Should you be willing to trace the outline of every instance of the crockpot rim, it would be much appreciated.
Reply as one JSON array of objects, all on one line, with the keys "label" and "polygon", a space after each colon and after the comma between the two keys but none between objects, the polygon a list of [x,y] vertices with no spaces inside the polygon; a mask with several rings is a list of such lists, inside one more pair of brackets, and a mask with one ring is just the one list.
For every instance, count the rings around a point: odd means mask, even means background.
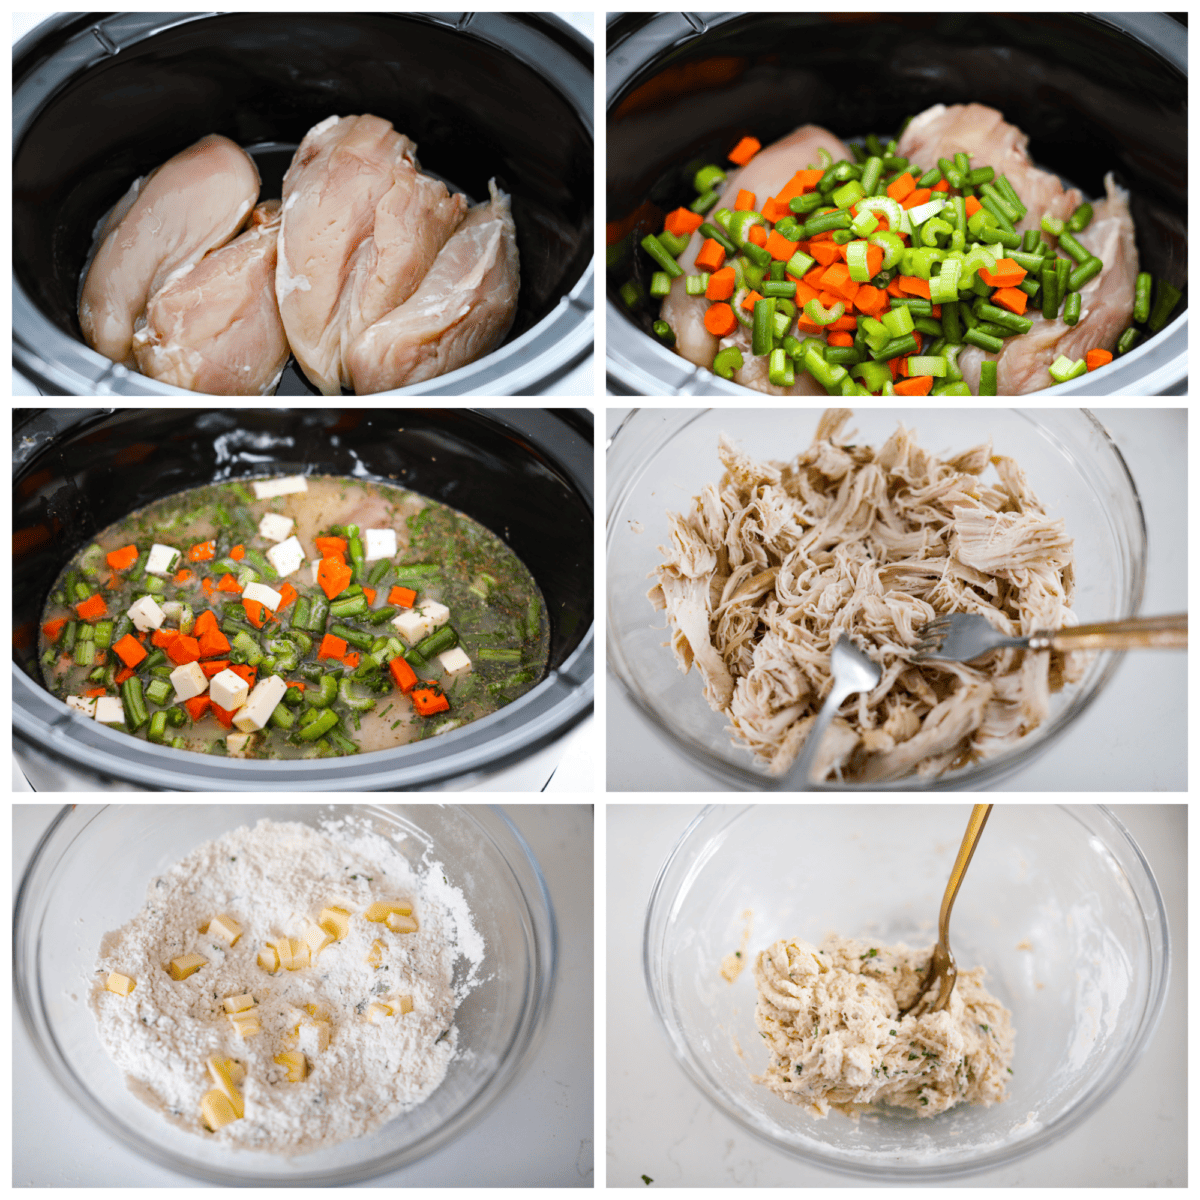
[{"label": "crockpot rim", "polygon": [[[526,393],[582,363],[594,347],[595,301],[595,248],[577,279],[552,309],[522,334],[481,358],[431,380],[370,395],[391,397],[469,395],[513,395]],[[210,395],[164,384],[113,362],[65,332],[44,315],[12,273],[12,340],[14,368],[46,395],[197,396]],[[513,46],[496,32],[515,19],[542,38],[551,36],[538,26],[544,21],[574,48],[574,57],[584,75],[577,92],[566,86],[567,80],[545,76],[542,83],[556,92],[581,123],[595,152],[594,41],[552,12],[483,12],[472,13],[470,24],[447,20],[447,14],[435,12],[402,12],[390,14],[441,28],[459,30],[510,56]],[[13,63],[17,68],[45,36],[77,23],[90,14],[58,13],[49,15],[14,44]],[[150,37],[165,30],[216,16],[239,14],[210,13],[160,14],[161,23],[143,36]],[[13,126],[13,153],[30,129],[31,120]],[[35,64],[20,77],[27,78]],[[94,14],[97,19],[115,14]]]},{"label": "crockpot rim", "polygon": [[[622,395],[724,396],[733,399],[768,394],[719,377],[674,353],[640,328],[606,294],[606,378],[612,393]],[[1056,396],[1187,395],[1189,311],[1185,308],[1161,330],[1098,371],[1043,390]],[[626,11],[610,14],[606,24],[606,117],[647,71],[645,59],[614,70],[613,55],[633,36],[655,26],[668,28],[656,40],[655,61],[670,50],[748,16],[772,15],[764,12],[684,13],[646,13]],[[1162,12],[1082,12],[1066,14],[1098,25],[1129,38],[1164,61],[1186,83],[1188,79],[1187,28]],[[626,34],[617,27],[628,18],[642,22]]]},{"label": "crockpot rim", "polygon": [[[430,788],[510,766],[567,735],[594,708],[595,612],[575,648],[532,690],[496,712],[431,740],[360,754],[322,759],[248,760],[196,754],[186,755],[96,724],[55,697],[12,660],[12,714],[13,742],[27,745],[32,754],[56,760],[70,769],[157,790],[202,791],[240,790],[279,791],[410,790]],[[43,410],[58,427],[56,438],[96,423],[133,406],[99,408],[53,408]],[[52,448],[53,439],[28,439],[13,446],[14,481],[33,459]],[[479,409],[460,410],[529,436],[520,426],[525,409]],[[555,461],[594,518],[595,509],[594,479],[576,478],[556,456]],[[557,419],[567,433],[581,438],[582,431],[552,410],[536,410]],[[570,410],[592,426],[594,448],[594,415],[588,409]]]}]

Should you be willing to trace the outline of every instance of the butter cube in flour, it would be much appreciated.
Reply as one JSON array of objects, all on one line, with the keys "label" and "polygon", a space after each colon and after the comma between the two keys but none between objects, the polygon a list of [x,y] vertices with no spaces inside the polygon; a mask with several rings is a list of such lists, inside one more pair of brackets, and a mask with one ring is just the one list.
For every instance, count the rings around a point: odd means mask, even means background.
[{"label": "butter cube in flour", "polygon": [[205,1094],[201,1102],[201,1112],[204,1120],[209,1129],[214,1132],[219,1129],[237,1119],[238,1115],[227,1096],[221,1090],[213,1089]]},{"label": "butter cube in flour", "polygon": [[318,923],[330,936],[334,940],[338,940],[346,936],[349,930],[350,914],[346,909],[338,907],[325,907],[319,915]]},{"label": "butter cube in flour", "polygon": [[284,1050],[274,1056],[274,1061],[287,1069],[287,1082],[301,1082],[307,1077],[307,1062],[303,1053],[297,1050]]},{"label": "butter cube in flour", "polygon": [[235,944],[242,934],[242,930],[240,924],[228,915],[223,914],[213,918],[209,925],[208,933],[221,939],[231,946]]},{"label": "butter cube in flour", "polygon": [[131,977],[115,972],[109,974],[105,984],[106,990],[121,996],[128,996],[137,984]]},{"label": "butter cube in flour", "polygon": [[165,967],[173,980],[180,981],[190,976],[202,966],[206,964],[208,960],[197,954],[185,954],[172,959]]}]

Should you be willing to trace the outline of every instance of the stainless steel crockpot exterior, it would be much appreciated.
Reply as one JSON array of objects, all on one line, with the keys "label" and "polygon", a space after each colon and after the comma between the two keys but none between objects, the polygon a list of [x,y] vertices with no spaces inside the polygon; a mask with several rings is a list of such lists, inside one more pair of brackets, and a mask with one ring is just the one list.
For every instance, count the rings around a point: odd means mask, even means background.
[{"label": "stainless steel crockpot exterior", "polygon": [[[1091,194],[1103,194],[1102,173],[1111,167],[1130,189],[1142,269],[1166,275],[1183,287],[1187,278],[1187,27],[1160,13],[1047,14],[815,14],[790,13],[625,13],[608,20],[607,74],[608,221],[621,218],[648,197],[662,205],[678,203],[680,162],[717,161],[742,133],[751,132],[767,143],[808,120],[842,133],[860,134],[903,111],[909,96],[914,113],[936,102],[993,104],[1029,134],[1038,159]],[[608,281],[606,363],[610,391],[618,394],[716,396],[745,399],[752,392],[694,365],[662,345],[628,315]],[[1051,395],[1184,395],[1187,391],[1188,315],[1185,307],[1164,330],[1099,372],[1055,387]],[[696,86],[685,75],[701,62],[716,63],[736,80],[688,97],[687,110],[667,117],[659,107],[659,137],[623,131],[623,106],[638,87],[672,70],[683,88]],[[819,70],[837,68],[811,41],[815,33],[853,56],[869,84],[848,90],[819,77]],[[1085,58],[1083,39],[1109,56],[1103,63]],[[902,43],[921,52],[896,52]]]},{"label": "stainless steel crockpot exterior", "polygon": [[[96,224],[131,181],[206,133],[223,132],[252,152],[263,176],[263,197],[278,196],[281,175],[307,128],[329,114],[375,112],[418,141],[422,165],[480,200],[492,175],[512,197],[522,264],[522,287],[514,330],[500,350],[446,375],[386,395],[511,395],[535,392],[592,352],[594,318],[594,77],[592,42],[552,15],[487,13],[230,13],[62,13],[39,26],[14,47],[13,141],[14,153],[13,365],[47,395],[195,396],[112,363],[82,342],[75,309],[79,280]],[[316,394],[292,362],[277,395]]]},{"label": "stainless steel crockpot exterior", "polygon": [[[14,627],[27,632],[14,640],[12,700],[15,753],[50,762],[51,773],[152,790],[288,792],[418,790],[462,787],[534,754],[561,737],[591,711],[594,690],[592,417],[585,410],[329,410],[56,409],[14,414]],[[47,590],[67,558],[97,530],[157,497],[215,480],[300,472],[340,474],[394,481],[460,509],[500,533],[531,569],[546,599],[552,627],[549,672],[538,687],[496,713],[426,742],[360,755],[310,760],[249,761],[170,750],[110,729],[72,710],[42,687],[36,664],[36,628]]]}]

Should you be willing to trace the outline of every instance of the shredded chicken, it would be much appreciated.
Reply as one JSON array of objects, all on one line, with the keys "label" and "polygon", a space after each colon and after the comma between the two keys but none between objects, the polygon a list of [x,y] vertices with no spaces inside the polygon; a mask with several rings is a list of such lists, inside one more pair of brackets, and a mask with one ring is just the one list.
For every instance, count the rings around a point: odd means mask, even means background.
[{"label": "shredded chicken", "polygon": [[[876,783],[915,771],[929,778],[1011,748],[1048,717],[1050,693],[1083,676],[1084,655],[1004,650],[970,664],[912,662],[918,629],[940,613],[977,612],[1004,634],[1019,636],[1078,623],[1070,608],[1073,587],[1072,542],[1060,520],[1048,517],[1015,460],[992,453],[990,442],[945,460],[928,454],[902,425],[880,449],[853,443],[841,432],[853,414],[844,409],[824,413],[811,446],[790,463],[753,461],[722,435],[718,450],[725,472],[720,484],[706,486],[687,515],[668,514],[672,536],[649,599],[668,614],[676,660],[684,672],[697,665],[710,707],[728,717],[734,743],[751,751],[774,775],[786,771],[800,750],[831,683],[830,650],[838,635],[849,634],[882,668],[880,685],[845,702],[822,744],[816,777]],[[984,480],[990,465],[997,480]]]}]

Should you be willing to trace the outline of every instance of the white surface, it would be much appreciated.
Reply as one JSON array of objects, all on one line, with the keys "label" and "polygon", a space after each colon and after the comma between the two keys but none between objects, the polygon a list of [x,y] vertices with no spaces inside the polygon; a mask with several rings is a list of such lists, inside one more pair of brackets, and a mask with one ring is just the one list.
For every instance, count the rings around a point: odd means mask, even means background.
[{"label": "white surface", "polygon": [[[641,963],[643,921],[651,887],[668,852],[699,808],[695,804],[643,805],[610,801],[606,815],[607,903],[607,1186],[641,1188],[644,1173],[659,1187],[782,1187],[859,1186],[863,1184],[792,1159],[748,1134],[707,1101],[677,1063],[647,997]],[[1113,809],[1140,846],[1155,873],[1167,909],[1173,960],[1165,1014],[1144,1056],[1104,1106],[1053,1147],[1013,1165],[962,1181],[968,1187],[1187,1186],[1187,1042],[1186,805],[1121,805]]]},{"label": "white surface", "polygon": [[[1187,655],[1176,651],[1129,652],[1102,693],[1053,747],[1008,782],[1005,788],[1023,791],[1182,791],[1187,789]],[[1147,615],[1187,611],[1187,412],[1185,408],[1149,408],[1093,410],[1114,438],[1131,471],[1142,500],[1149,540],[1146,587],[1141,612]],[[725,790],[647,726],[615,677],[607,673],[607,790],[612,791],[718,791]],[[609,438],[628,409],[607,409]],[[647,602],[647,622],[663,621]],[[781,458],[795,451],[781,447]],[[714,479],[719,471],[714,449]]]},{"label": "white surface", "polygon": [[[595,395],[594,348],[577,363],[537,391],[540,396],[591,396]],[[14,44],[43,20],[57,13],[13,13],[12,18],[12,36]],[[591,10],[580,12],[560,12],[555,14],[594,42],[595,14]],[[12,373],[12,396],[40,396],[40,391],[13,368]]]},{"label": "white surface", "polygon": [[[593,811],[591,805],[510,805],[505,810],[531,847],[546,877],[558,923],[559,959],[557,980],[542,1041],[495,1108],[457,1140],[410,1167],[361,1185],[367,1187],[474,1186],[593,1186]],[[22,1081],[21,1100],[13,1112],[13,1185],[17,1187],[196,1187],[201,1185],[145,1162],[108,1138],[64,1098],[33,1050],[19,1016],[13,1026],[13,1077]],[[17,805],[13,809],[13,890],[36,843],[57,808],[52,805]]]}]

